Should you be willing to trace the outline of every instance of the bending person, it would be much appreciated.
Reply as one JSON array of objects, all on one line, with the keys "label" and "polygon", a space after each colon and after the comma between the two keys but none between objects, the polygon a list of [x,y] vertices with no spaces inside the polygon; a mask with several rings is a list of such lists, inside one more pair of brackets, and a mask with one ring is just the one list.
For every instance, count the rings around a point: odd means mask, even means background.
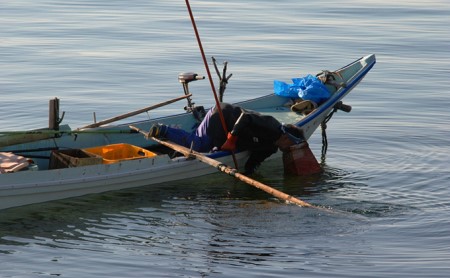
[{"label": "bending person", "polygon": [[199,152],[208,152],[216,150],[233,151],[239,151],[246,150],[250,151],[250,155],[245,164],[245,174],[252,174],[260,164],[268,157],[276,152],[278,148],[283,149],[300,141],[302,137],[301,130],[292,125],[283,125],[272,116],[265,115],[226,103],[221,103],[220,108],[223,114],[227,128],[232,131],[225,134],[217,107],[210,109],[196,130],[190,133],[180,129],[172,128],[168,126],[160,124],[154,125],[150,130],[149,135],[153,137],[162,137],[180,145],[187,147]]}]

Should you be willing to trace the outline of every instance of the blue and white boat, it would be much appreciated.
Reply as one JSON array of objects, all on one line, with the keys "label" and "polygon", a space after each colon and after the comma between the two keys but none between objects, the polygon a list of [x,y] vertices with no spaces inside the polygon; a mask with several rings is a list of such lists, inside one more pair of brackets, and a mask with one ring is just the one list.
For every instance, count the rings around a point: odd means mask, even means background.
[{"label": "blue and white boat", "polygon": [[[59,135],[23,140],[30,142],[8,143],[8,135],[0,136],[0,153],[12,153],[34,160],[31,165],[19,171],[0,174],[0,209],[2,209],[103,192],[162,183],[195,177],[215,173],[217,169],[198,161],[179,156],[173,157],[173,152],[167,151],[155,142],[146,139],[140,133],[130,133],[130,124],[146,131],[157,122],[191,131],[197,121],[191,112],[184,112],[177,115],[130,123],[72,130],[67,126],[61,126],[59,131],[51,133]],[[304,139],[308,140],[321,124],[342,102],[346,95],[356,87],[376,63],[375,55],[372,54],[361,58],[337,70],[328,72],[327,76],[334,80],[334,84],[324,83],[332,95],[308,114],[293,112],[291,106],[293,99],[280,96],[273,93],[257,98],[234,104],[272,116],[284,123],[294,124],[303,131]],[[67,163],[66,167],[51,167],[50,158],[56,154],[73,154],[75,150],[84,150],[88,148],[99,148],[110,146],[132,146],[143,149],[146,154],[142,156],[107,161],[99,155],[86,158],[90,163],[82,164],[83,157],[74,158],[78,165]],[[234,165],[229,152],[217,152],[212,154],[206,154],[228,165]],[[240,152],[235,155],[239,164],[243,165],[248,156],[248,152]]]}]

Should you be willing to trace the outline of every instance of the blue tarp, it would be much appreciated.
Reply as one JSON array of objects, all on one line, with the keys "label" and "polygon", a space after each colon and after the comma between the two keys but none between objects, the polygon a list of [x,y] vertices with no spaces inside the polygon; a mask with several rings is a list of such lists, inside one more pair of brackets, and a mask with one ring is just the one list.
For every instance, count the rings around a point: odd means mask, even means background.
[{"label": "blue tarp", "polygon": [[288,84],[284,82],[280,81],[274,80],[274,93],[280,96],[292,98],[297,98],[299,97],[305,100],[309,100],[314,102],[319,105],[327,100],[331,95],[327,88],[326,88],[318,78],[310,74],[305,77],[301,78],[292,78],[293,84]]}]

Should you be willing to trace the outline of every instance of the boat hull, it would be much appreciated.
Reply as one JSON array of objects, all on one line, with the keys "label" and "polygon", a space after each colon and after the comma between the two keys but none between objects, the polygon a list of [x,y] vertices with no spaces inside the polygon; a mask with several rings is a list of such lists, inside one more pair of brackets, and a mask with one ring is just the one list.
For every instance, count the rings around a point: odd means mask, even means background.
[{"label": "boat hull", "polygon": [[[181,157],[177,159],[170,159],[166,154],[153,158],[138,159],[110,164],[103,164],[81,167],[58,169],[43,171],[26,171],[13,174],[6,174],[1,181],[7,184],[0,187],[0,209],[50,201],[85,195],[149,185],[197,177],[218,172],[215,168],[196,160],[192,160]],[[225,155],[216,159],[226,164],[233,164],[231,156]],[[238,163],[243,163],[248,154],[244,152],[237,154]]]}]

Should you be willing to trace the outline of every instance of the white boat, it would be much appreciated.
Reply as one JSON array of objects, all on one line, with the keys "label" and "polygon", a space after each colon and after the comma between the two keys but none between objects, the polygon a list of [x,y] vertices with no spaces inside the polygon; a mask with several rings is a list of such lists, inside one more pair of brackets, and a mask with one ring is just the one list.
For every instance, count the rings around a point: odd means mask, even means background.
[{"label": "white boat", "polygon": [[[214,173],[216,169],[197,160],[188,159],[182,156],[172,157],[170,152],[163,151],[157,143],[146,139],[140,133],[130,133],[129,124],[147,131],[155,123],[162,123],[190,131],[197,121],[190,112],[186,112],[178,115],[125,124],[78,130],[72,131],[68,126],[61,126],[58,132],[60,136],[0,147],[0,152],[10,152],[26,157],[32,158],[35,164],[25,170],[15,172],[0,174],[0,209],[8,208],[90,194],[174,181]],[[361,58],[338,70],[330,73],[340,86],[325,84],[331,93],[331,97],[307,115],[291,111],[291,107],[286,105],[292,99],[271,94],[235,104],[244,108],[273,116],[281,122],[294,124],[302,130],[306,141],[334,109],[338,107],[344,97],[359,83],[375,64],[375,55],[372,54]],[[123,143],[154,152],[156,154],[132,159],[119,159],[112,161],[83,166],[49,169],[49,159],[53,151],[64,153],[65,150],[79,150],[89,148]],[[216,152],[211,154],[204,154],[219,160],[228,165],[233,165],[233,161],[229,152]],[[248,156],[247,152],[236,153],[238,164],[242,165]]]}]

